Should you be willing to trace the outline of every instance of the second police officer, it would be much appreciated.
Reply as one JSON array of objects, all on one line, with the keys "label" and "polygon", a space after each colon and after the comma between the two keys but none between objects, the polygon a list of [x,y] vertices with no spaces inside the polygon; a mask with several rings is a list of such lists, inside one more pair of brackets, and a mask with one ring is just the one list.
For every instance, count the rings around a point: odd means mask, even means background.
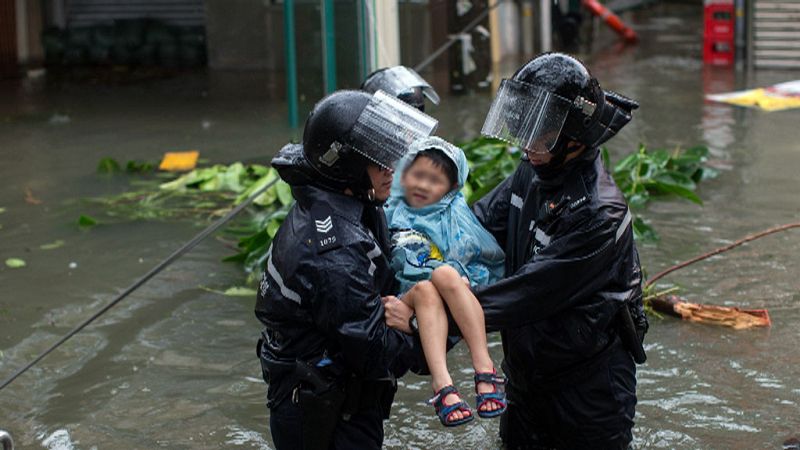
[{"label": "second police officer", "polygon": [[648,324],[642,307],[642,277],[628,209],[624,197],[604,167],[598,146],[608,140],[630,121],[636,102],[603,89],[581,62],[566,54],[543,54],[521,67],[511,79],[503,81],[482,128],[483,135],[501,138],[523,149],[523,160],[513,174],[473,206],[477,217],[506,249],[506,278],[495,284],[477,289],[475,293],[484,308],[487,329],[501,330],[509,407],[501,422],[501,436],[507,448],[626,449],[631,441],[636,395],[635,362],[645,361],[641,343]]}]

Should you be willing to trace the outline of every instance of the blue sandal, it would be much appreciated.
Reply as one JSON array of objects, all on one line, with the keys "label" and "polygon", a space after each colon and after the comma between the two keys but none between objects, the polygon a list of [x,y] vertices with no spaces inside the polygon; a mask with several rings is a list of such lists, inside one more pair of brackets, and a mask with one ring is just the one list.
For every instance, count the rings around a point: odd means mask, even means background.
[{"label": "blue sandal", "polygon": [[[428,400],[428,403],[433,406],[440,421],[445,427],[452,427],[462,425],[474,419],[474,416],[468,404],[462,400],[462,401],[449,405],[444,404],[444,398],[448,395],[454,393],[458,395],[457,389],[452,385],[447,385],[434,394],[432,398]],[[449,415],[455,411],[459,411],[463,413],[469,413],[469,415],[460,419],[449,420]]]},{"label": "blue sandal", "polygon": [[[476,394],[476,408],[478,415],[482,418],[491,418],[496,417],[504,413],[507,408],[506,394],[503,389],[498,390],[498,386],[504,386],[506,383],[506,379],[502,377],[498,377],[495,369],[491,372],[476,372],[474,377]],[[477,386],[480,382],[492,384],[494,389],[490,392],[484,393],[478,393]],[[501,407],[494,410],[482,410],[481,408],[489,403],[493,403]]]}]

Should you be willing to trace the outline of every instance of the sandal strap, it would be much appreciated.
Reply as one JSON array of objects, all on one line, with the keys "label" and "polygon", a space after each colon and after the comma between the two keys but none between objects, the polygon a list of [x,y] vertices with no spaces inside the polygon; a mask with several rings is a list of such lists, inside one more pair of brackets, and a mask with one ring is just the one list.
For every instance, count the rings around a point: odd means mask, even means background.
[{"label": "sandal strap", "polygon": [[[458,390],[452,385],[448,385],[436,392],[432,398],[427,402],[434,407],[437,415],[441,423],[446,426],[457,426],[468,422],[474,418],[471,410],[469,406],[463,399],[450,405],[444,404],[444,399],[447,395],[455,393],[458,396]],[[451,420],[449,417],[454,411],[459,411],[470,414],[465,417]]]},{"label": "sandal strap", "polygon": [[506,396],[504,392],[487,392],[489,393],[477,394],[476,398],[479,408],[483,404],[488,401],[493,401],[505,405],[506,403]]},{"label": "sandal strap", "polygon": [[444,406],[451,406],[449,405],[444,405],[443,401],[446,396],[453,393],[460,396],[457,389],[452,385],[446,385],[439,390],[435,392],[433,397],[428,400],[427,403],[435,407],[439,404],[439,405]]},{"label": "sandal strap", "polygon": [[481,382],[488,383],[494,385],[495,389],[498,385],[503,386],[508,382],[505,377],[498,376],[495,371],[492,372],[476,372],[474,378],[476,385]]}]

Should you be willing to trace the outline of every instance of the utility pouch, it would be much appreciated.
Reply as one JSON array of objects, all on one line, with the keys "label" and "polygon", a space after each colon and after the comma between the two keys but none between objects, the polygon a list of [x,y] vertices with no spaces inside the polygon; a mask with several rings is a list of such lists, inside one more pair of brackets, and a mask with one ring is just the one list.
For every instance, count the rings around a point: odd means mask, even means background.
[{"label": "utility pouch", "polygon": [[303,450],[326,450],[330,447],[337,424],[341,416],[340,412],[346,396],[344,389],[340,386],[333,385],[327,392],[317,393],[310,389],[299,387],[294,391],[292,400],[300,407],[302,415],[301,427],[302,431]]},{"label": "utility pouch", "polygon": [[292,401],[299,406],[302,414],[301,428],[302,432],[303,450],[327,450],[330,446],[336,426],[341,416],[342,409],[346,396],[345,388],[342,384],[324,377],[317,368],[305,362],[297,361],[297,377],[301,382],[294,390],[292,394]]},{"label": "utility pouch", "polygon": [[618,329],[621,340],[623,344],[633,357],[635,363],[639,364],[643,364],[647,358],[642,343],[642,338],[639,334],[633,321],[628,305],[624,304],[619,310],[617,314]]}]

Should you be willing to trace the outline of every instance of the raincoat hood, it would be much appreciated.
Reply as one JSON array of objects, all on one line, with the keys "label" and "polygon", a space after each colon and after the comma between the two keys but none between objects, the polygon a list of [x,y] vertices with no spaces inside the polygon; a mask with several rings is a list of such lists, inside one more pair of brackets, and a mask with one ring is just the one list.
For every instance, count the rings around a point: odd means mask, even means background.
[{"label": "raincoat hood", "polygon": [[[432,270],[442,264],[448,264],[470,279],[472,285],[482,285],[496,281],[503,275],[504,253],[495,240],[480,224],[468,206],[461,190],[466,182],[469,171],[466,157],[461,149],[438,137],[427,137],[412,144],[407,154],[397,166],[389,199],[386,204],[387,221],[394,238],[409,230],[424,236],[421,240],[417,237],[410,240],[394,239],[395,246],[392,251],[392,266],[401,285],[401,291],[405,291],[416,282],[429,278]],[[453,161],[457,169],[457,187],[446,194],[437,202],[420,208],[413,208],[405,200],[403,188],[400,181],[403,174],[418,153],[429,149],[440,150]]]},{"label": "raincoat hood", "polygon": [[401,179],[403,174],[409,167],[413,163],[416,156],[419,152],[431,149],[435,149],[440,151],[445,155],[454,163],[457,170],[457,186],[442,197],[439,202],[417,209],[427,211],[429,208],[434,209],[449,205],[458,197],[464,198],[460,191],[465,185],[469,172],[469,167],[466,157],[461,149],[439,137],[433,136],[415,142],[409,147],[409,151],[398,164],[393,181],[390,197],[387,202],[388,208],[395,208],[400,202],[411,208],[405,203],[404,194],[404,190],[401,184]]}]

